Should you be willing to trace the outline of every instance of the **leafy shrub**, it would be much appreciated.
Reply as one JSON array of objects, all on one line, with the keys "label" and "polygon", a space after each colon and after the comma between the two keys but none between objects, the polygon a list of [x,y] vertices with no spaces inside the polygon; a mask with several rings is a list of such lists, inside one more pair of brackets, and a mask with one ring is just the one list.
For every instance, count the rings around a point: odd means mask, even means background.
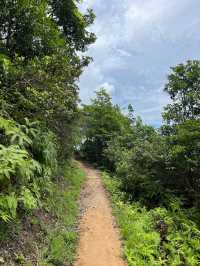
[{"label": "leafy shrub", "polygon": [[50,131],[45,132],[45,130],[40,129],[38,133],[35,137],[33,142],[32,151],[35,159],[36,157],[38,161],[43,165],[45,165],[45,167],[48,167],[55,170],[56,172],[57,166],[57,154],[58,146],[56,140],[55,135]]},{"label": "leafy shrub", "polygon": [[154,220],[156,224],[160,221],[167,226],[167,230],[166,235],[161,247],[163,259],[170,265],[176,266],[184,264],[194,266],[199,265],[200,261],[200,232],[197,225],[188,218],[180,207],[180,203],[176,199],[172,199],[169,210],[162,208],[156,208],[150,211],[149,213]]},{"label": "leafy shrub", "polygon": [[173,126],[170,135],[165,136],[154,130],[150,130],[146,125],[136,123],[133,127],[132,134],[117,137],[113,140],[109,142],[105,154],[114,165],[114,172],[122,180],[122,185],[121,189],[127,192],[128,199],[139,199],[144,201],[149,207],[162,204],[167,205],[166,199],[168,194],[172,194],[181,198],[183,203],[187,207],[194,206],[198,207],[200,203],[199,193],[200,189],[200,163],[200,136],[199,132],[200,125],[199,121],[190,120],[178,125]]},{"label": "leafy shrub", "polygon": [[[25,211],[37,208],[43,187],[41,185],[41,180],[45,178],[49,183],[52,171],[56,164],[56,145],[52,133],[49,132],[40,134],[39,125],[37,122],[32,123],[27,118],[24,125],[20,125],[13,121],[0,117],[0,128],[1,132],[0,139],[0,186],[1,190],[0,199],[0,219],[6,222],[16,218],[18,208],[22,209]],[[41,152],[43,156],[40,158],[35,156],[33,149],[37,153]]]},{"label": "leafy shrub", "polygon": [[187,205],[200,206],[200,200],[199,196],[200,188],[200,121],[192,120],[188,120],[181,124],[174,126],[174,132],[168,139],[170,149],[169,150],[169,158],[168,179],[178,191],[180,195],[181,193],[187,200]]},{"label": "leafy shrub", "polygon": [[148,214],[145,208],[143,208],[137,203],[127,204],[123,202],[124,195],[120,191],[120,182],[113,178],[111,179],[108,175],[104,173],[103,178],[104,183],[107,189],[111,194],[113,200],[114,206],[114,213],[116,216],[124,242],[124,254],[130,266],[143,265],[162,265],[157,263],[159,260],[159,255],[160,237],[158,232],[154,228],[154,223],[152,219]]},{"label": "leafy shrub", "polygon": [[181,210],[179,201],[171,197],[171,201],[169,210],[160,207],[149,210],[143,207],[140,202],[132,202],[131,204],[124,201],[125,196],[120,190],[121,183],[118,179],[109,177],[108,175],[104,173],[103,178],[104,183],[112,198],[114,209],[114,213],[117,219],[124,242],[124,254],[130,266],[145,265],[160,265],[171,265],[175,266],[186,265],[197,266],[200,262],[200,232],[196,224],[187,217],[183,210]]},{"label": "leafy shrub", "polygon": [[165,140],[156,130],[149,126],[144,125],[140,119],[136,119],[135,123],[132,126],[132,132],[123,136],[119,136],[109,142],[108,147],[105,152],[109,160],[113,161],[114,167],[114,172],[121,180],[121,189],[127,193],[127,198],[131,200],[138,199],[142,200],[150,206],[152,204],[158,204],[163,196],[163,185],[167,179],[168,175],[167,176],[166,165],[167,165],[166,158],[168,155],[168,147],[166,144]]}]

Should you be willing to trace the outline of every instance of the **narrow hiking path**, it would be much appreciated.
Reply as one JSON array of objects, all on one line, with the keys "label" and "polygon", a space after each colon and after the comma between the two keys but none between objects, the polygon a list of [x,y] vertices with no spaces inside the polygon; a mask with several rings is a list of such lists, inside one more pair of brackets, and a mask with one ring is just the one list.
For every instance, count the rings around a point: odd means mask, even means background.
[{"label": "narrow hiking path", "polygon": [[112,211],[107,197],[101,181],[100,174],[95,170],[81,163],[80,165],[82,169],[86,172],[87,176],[87,180],[81,196],[81,207],[83,211],[82,216],[80,223],[80,241],[78,249],[78,256],[74,266],[124,266],[126,265],[121,256],[121,244],[119,238],[119,233],[115,225],[114,220],[112,216]]}]

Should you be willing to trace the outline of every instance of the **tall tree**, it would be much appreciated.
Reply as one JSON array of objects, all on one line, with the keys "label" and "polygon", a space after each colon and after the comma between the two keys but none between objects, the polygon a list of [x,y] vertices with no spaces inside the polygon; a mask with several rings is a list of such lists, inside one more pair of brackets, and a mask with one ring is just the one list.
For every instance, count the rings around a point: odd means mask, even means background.
[{"label": "tall tree", "polygon": [[165,88],[165,90],[169,95],[173,103],[168,105],[167,106],[163,115],[164,119],[169,122],[181,123],[189,119],[200,119],[200,61],[193,60],[195,61],[188,61],[184,64],[181,64],[175,67],[172,67],[172,73],[168,77],[168,82]]},{"label": "tall tree", "polygon": [[82,149],[86,157],[93,162],[97,162],[101,165],[105,165],[109,163],[104,153],[108,146],[109,141],[110,141],[117,136],[122,135],[127,130],[128,130],[131,123],[130,119],[124,115],[122,113],[120,109],[117,105],[112,104],[111,98],[104,88],[102,88],[96,92],[96,96],[89,105],[85,105],[83,110],[85,118],[84,128],[83,135],[84,135]]},{"label": "tall tree", "polygon": [[94,15],[90,9],[85,15],[79,11],[78,5],[78,1],[70,0],[55,1],[45,0],[9,0],[0,2],[0,99],[2,108],[1,113],[21,123],[25,116],[31,119],[38,119],[53,130],[57,135],[60,141],[65,141],[61,146],[66,148],[67,151],[71,150],[66,141],[71,142],[71,135],[73,130],[73,126],[78,116],[78,105],[79,99],[77,82],[81,73],[91,60],[81,52],[86,52],[88,45],[95,41],[95,35],[89,32],[87,28],[94,21]]},{"label": "tall tree", "polygon": [[80,51],[84,52],[87,48],[88,45],[94,42],[96,38],[95,35],[87,30],[87,27],[93,23],[95,18],[94,14],[91,9],[88,9],[87,13],[86,14],[82,14],[79,10],[76,4],[82,2],[79,0],[49,0],[50,4],[52,8],[52,13],[54,20],[62,29],[63,33],[65,36],[68,43],[70,43],[70,47],[74,50]]},{"label": "tall tree", "polygon": [[199,202],[199,198],[198,196],[200,189],[199,181],[200,179],[200,164],[199,166],[200,150],[199,146],[200,140],[200,136],[199,132],[200,124],[200,61],[193,60],[195,61],[188,61],[185,63],[172,68],[172,73],[169,75],[167,84],[164,90],[169,93],[172,103],[167,105],[163,114],[164,119],[169,123],[163,126],[163,134],[168,136],[167,139],[167,144],[169,148],[167,161],[168,167],[168,181],[181,193],[185,195],[191,201]]}]

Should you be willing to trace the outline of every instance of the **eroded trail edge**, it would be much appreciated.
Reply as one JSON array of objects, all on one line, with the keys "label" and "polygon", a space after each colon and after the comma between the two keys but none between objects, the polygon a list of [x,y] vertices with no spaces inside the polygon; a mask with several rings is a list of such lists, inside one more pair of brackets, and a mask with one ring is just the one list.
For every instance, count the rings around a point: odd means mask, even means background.
[{"label": "eroded trail edge", "polygon": [[77,260],[73,266],[124,266],[126,265],[122,258],[122,254],[121,243],[119,237],[119,233],[117,229],[112,215],[112,211],[105,191],[103,187],[100,175],[97,171],[81,163],[80,165],[82,169],[86,172],[87,176],[87,180],[81,196],[81,200],[82,216],[80,222],[80,241],[79,243]]}]

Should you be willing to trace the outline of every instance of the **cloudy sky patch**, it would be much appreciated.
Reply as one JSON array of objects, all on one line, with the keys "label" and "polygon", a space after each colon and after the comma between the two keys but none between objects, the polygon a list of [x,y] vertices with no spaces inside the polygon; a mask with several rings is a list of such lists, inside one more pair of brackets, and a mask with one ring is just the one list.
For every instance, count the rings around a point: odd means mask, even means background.
[{"label": "cloudy sky patch", "polygon": [[112,95],[114,102],[118,104],[123,108],[127,107],[130,102],[133,105],[137,115],[140,115],[144,121],[153,125],[158,125],[162,122],[161,113],[164,107],[169,101],[168,96],[162,91],[166,82],[170,67],[183,62],[189,59],[200,59],[200,15],[199,17],[200,4],[200,0],[178,0],[174,1],[164,0],[111,0],[107,1],[103,0],[85,0],[81,7],[84,10],[89,7],[93,8],[97,17],[92,29],[96,34],[98,38],[95,44],[91,46],[88,53],[92,56],[94,60],[82,76],[80,80],[80,93],[83,103],[88,102],[98,88],[104,86],[108,92]]}]

